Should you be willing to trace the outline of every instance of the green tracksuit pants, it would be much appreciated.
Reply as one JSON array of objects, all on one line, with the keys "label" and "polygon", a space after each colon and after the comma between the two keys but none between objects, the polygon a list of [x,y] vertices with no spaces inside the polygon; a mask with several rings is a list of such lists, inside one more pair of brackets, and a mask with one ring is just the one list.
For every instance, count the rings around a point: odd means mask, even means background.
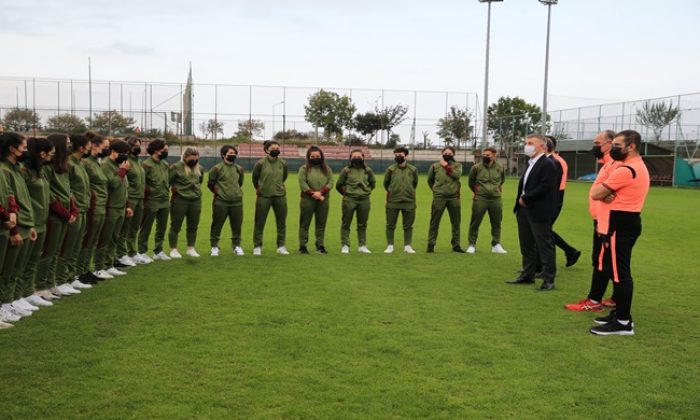
[{"label": "green tracksuit pants", "polygon": [[386,237],[388,245],[394,245],[394,235],[399,216],[400,213],[402,216],[403,229],[404,233],[404,245],[412,245],[413,226],[416,215],[416,208],[406,208],[402,209],[396,208],[386,208]]},{"label": "green tracksuit pants", "polygon": [[448,198],[434,197],[431,207],[431,212],[430,225],[428,237],[428,246],[434,246],[437,240],[440,222],[446,208],[448,211],[452,227],[452,234],[451,243],[453,247],[460,246],[461,203],[459,198]]},{"label": "green tracksuit pants", "polygon": [[329,201],[328,197],[321,201],[306,197],[302,197],[300,202],[299,243],[300,247],[307,245],[309,237],[309,229],[311,224],[312,218],[315,220],[315,244],[316,248],[324,246],[325,230],[329,212]]},{"label": "green tracksuit pants", "polygon": [[503,211],[502,197],[490,198],[475,196],[472,206],[472,212],[469,230],[469,245],[475,245],[477,241],[479,228],[485,214],[488,212],[491,228],[491,235],[492,239],[491,244],[493,246],[500,243],[501,226]]},{"label": "green tracksuit pants", "polygon": [[74,223],[68,225],[67,232],[59,254],[56,273],[56,282],[59,284],[72,282],[75,276],[84,273],[78,271],[78,259],[81,249],[83,240],[85,236],[87,225],[87,216],[86,212],[80,212],[78,217]]},{"label": "green tracksuit pants", "polygon": [[358,245],[362,246],[366,245],[366,236],[367,226],[370,210],[370,201],[369,197],[359,199],[345,196],[342,201],[341,244],[349,246],[350,244],[350,228],[354,215],[357,214],[357,221],[356,223],[358,239]]},{"label": "green tracksuit pants", "polygon": [[277,231],[277,247],[285,246],[286,235],[287,201],[286,196],[278,197],[264,197],[258,196],[256,200],[254,234],[253,242],[255,247],[261,247],[263,242],[263,234],[265,225],[269,211],[272,207],[275,216]]},{"label": "green tracksuit pants", "polygon": [[80,274],[84,274],[92,270],[93,260],[95,255],[95,251],[106,216],[105,214],[93,214],[88,211],[86,221],[86,230],[82,242],[77,264],[77,272]]},{"label": "green tracksuit pants", "polygon": [[239,205],[235,206],[218,204],[215,202],[212,207],[212,221],[210,233],[210,243],[211,247],[218,247],[219,242],[222,229],[228,218],[231,230],[232,244],[234,248],[241,245],[241,229],[243,217],[243,206]]},{"label": "green tracksuit pants", "polygon": [[58,256],[69,226],[68,222],[55,216],[50,213],[46,227],[46,236],[37,268],[39,278],[45,279],[44,288],[56,287]]},{"label": "green tracksuit pants", "polygon": [[116,253],[117,243],[125,217],[125,208],[108,208],[104,223],[100,233],[94,258],[95,269],[96,271],[109,269],[113,264],[116,258]]},{"label": "green tracksuit pants", "polygon": [[196,242],[197,233],[201,211],[201,198],[190,200],[177,196],[171,202],[170,212],[171,222],[168,237],[169,245],[171,249],[177,248],[178,238],[183,222],[186,220],[186,239],[188,247],[193,247]]},{"label": "green tracksuit pants", "polygon": [[29,238],[29,228],[18,226],[18,232],[23,240],[22,245],[14,246],[8,241],[2,272],[0,272],[0,303],[10,303],[18,298],[23,297],[21,295],[22,287],[17,288],[18,278],[24,270],[26,263],[26,259],[32,244]]},{"label": "green tracksuit pants", "polygon": [[117,252],[117,256],[121,257],[125,255],[134,256],[138,253],[137,243],[137,239],[140,227],[142,223],[144,215],[144,203],[143,199],[128,199],[129,206],[133,212],[133,216],[130,218],[126,218],[123,224],[118,242]]},{"label": "green tracksuit pants", "polygon": [[54,286],[46,281],[45,273],[38,271],[39,262],[46,238],[46,227],[37,227],[37,240],[30,243],[27,253],[27,261],[23,273],[19,273],[19,281],[21,284],[20,288],[23,290],[22,295],[25,297],[34,292],[29,289],[43,290],[48,289]]},{"label": "green tracksuit pants", "polygon": [[169,207],[162,208],[144,208],[144,212],[138,237],[138,252],[142,254],[146,254],[148,250],[148,241],[154,224],[156,225],[155,234],[154,254],[157,254],[163,251],[163,247],[170,211]]}]

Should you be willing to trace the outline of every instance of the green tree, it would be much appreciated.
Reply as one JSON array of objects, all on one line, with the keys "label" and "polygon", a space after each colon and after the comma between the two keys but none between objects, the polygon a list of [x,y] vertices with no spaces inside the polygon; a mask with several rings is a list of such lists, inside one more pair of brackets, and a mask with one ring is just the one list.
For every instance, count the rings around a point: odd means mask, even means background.
[{"label": "green tree", "polygon": [[408,107],[400,105],[386,106],[382,109],[376,108],[375,111],[379,117],[380,121],[381,130],[386,130],[388,135],[387,138],[391,141],[392,135],[392,129],[396,126],[400,124],[405,120],[405,116],[408,111]]},{"label": "green tree", "polygon": [[250,140],[254,137],[262,135],[265,125],[262,121],[255,119],[249,119],[251,120],[238,121],[238,130],[235,134],[236,137]]},{"label": "green tree", "polygon": [[88,122],[91,129],[100,133],[110,135],[123,135],[134,134],[136,121],[132,117],[127,117],[115,110],[111,111],[106,111],[99,114],[95,113],[93,118],[88,118]]},{"label": "green tree", "polygon": [[223,135],[223,131],[224,123],[219,121],[215,119],[209,119],[209,120],[201,122],[198,127],[204,135],[206,141],[211,137],[214,141],[219,135]]},{"label": "green tree", "polygon": [[33,129],[40,129],[41,127],[39,115],[33,110],[25,108],[14,108],[5,113],[4,122],[4,126],[7,131],[29,131]]},{"label": "green tree", "polygon": [[353,128],[359,132],[363,135],[367,137],[366,142],[370,143],[378,131],[382,129],[382,118],[377,113],[371,112],[367,112],[367,113],[355,115],[353,122]]},{"label": "green tree", "polygon": [[541,127],[542,112],[539,106],[528,103],[523,99],[519,97],[501,97],[498,101],[488,107],[488,129],[492,134],[496,142],[500,143],[502,151],[507,158],[507,169],[510,170],[511,158],[517,145],[529,134],[539,131]]},{"label": "green tree", "polygon": [[323,90],[319,91],[309,96],[308,104],[304,106],[305,112],[305,119],[317,129],[320,127],[324,129],[324,137],[328,141],[333,137],[338,141],[342,141],[343,131],[344,128],[350,129],[353,125],[353,118],[356,108],[348,96],[341,96],[337,93]]},{"label": "green tree", "polygon": [[59,114],[48,119],[45,130],[49,132],[76,133],[87,131],[87,127],[83,119],[78,116],[68,113],[63,114]]},{"label": "green tree", "polygon": [[437,134],[446,144],[451,145],[456,144],[458,148],[463,140],[465,143],[470,139],[472,128],[470,124],[471,118],[471,114],[467,108],[461,109],[455,106],[451,106],[448,114],[444,117],[439,119],[437,125],[438,129]]},{"label": "green tree", "polygon": [[678,106],[674,107],[671,101],[667,106],[665,101],[655,103],[651,104],[648,102],[644,104],[641,110],[637,110],[636,115],[636,122],[653,130],[654,136],[656,141],[660,140],[664,128],[680,117],[681,112]]}]

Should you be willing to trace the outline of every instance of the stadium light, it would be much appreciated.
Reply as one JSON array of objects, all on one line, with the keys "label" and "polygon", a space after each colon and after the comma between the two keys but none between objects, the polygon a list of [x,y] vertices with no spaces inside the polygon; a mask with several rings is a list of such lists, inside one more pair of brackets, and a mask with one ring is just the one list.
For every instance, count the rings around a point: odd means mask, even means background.
[{"label": "stadium light", "polygon": [[557,4],[559,0],[537,0],[542,4],[548,7],[547,29],[546,40],[545,68],[544,77],[544,90],[543,95],[542,118],[541,128],[540,130],[543,135],[546,131],[547,111],[547,103],[548,81],[549,48],[550,42],[550,34],[551,12],[551,6]]},{"label": "stadium light", "polygon": [[490,31],[491,9],[491,2],[501,2],[504,0],[479,0],[480,3],[488,3],[487,28],[486,42],[485,65],[484,99],[482,130],[483,131],[482,138],[482,147],[487,144],[488,128],[488,116],[487,112],[488,106],[488,93],[489,71],[490,40]]}]

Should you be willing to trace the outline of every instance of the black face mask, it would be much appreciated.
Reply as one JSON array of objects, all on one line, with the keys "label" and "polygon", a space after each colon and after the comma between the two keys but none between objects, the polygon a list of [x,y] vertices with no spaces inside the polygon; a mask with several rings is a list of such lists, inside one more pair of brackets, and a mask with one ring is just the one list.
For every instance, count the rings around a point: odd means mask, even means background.
[{"label": "black face mask", "polygon": [[86,152],[82,154],[81,158],[88,158],[90,156],[90,152]]},{"label": "black face mask", "polygon": [[491,163],[491,158],[486,156],[485,156],[483,157],[482,158],[482,162],[487,165]]},{"label": "black face mask", "polygon": [[140,147],[136,147],[131,150],[132,155],[137,156],[141,154],[141,149]]},{"label": "black face mask", "polygon": [[269,152],[269,155],[272,157],[276,157],[280,155],[281,151],[277,149]]},{"label": "black face mask", "polygon": [[442,155],[443,160],[446,160],[444,161],[449,162],[453,160],[454,158],[454,156],[450,155],[444,155],[446,154]]},{"label": "black face mask", "polygon": [[193,168],[198,165],[198,160],[190,160],[185,162],[187,166],[191,167],[189,168]]},{"label": "black face mask", "polygon": [[364,160],[361,158],[352,158],[351,161],[352,166],[359,167],[365,166],[364,165]]},{"label": "black face mask", "polygon": [[226,157],[225,155],[225,160],[231,163],[235,162],[237,158],[237,155],[227,155]]},{"label": "black face mask", "polygon": [[399,164],[401,164],[405,162],[405,157],[403,156],[395,156],[394,160]]},{"label": "black face mask", "polygon": [[627,153],[623,153],[621,148],[617,148],[613,147],[610,151],[610,155],[613,160],[619,161],[623,161],[627,158]]},{"label": "black face mask", "polygon": [[45,160],[44,159],[41,163],[41,165],[51,165],[53,163],[53,159],[55,158],[51,157],[51,159],[47,161]]},{"label": "black face mask", "polygon": [[125,153],[121,153],[116,157],[115,162],[119,165],[125,162],[128,158],[128,154]]},{"label": "black face mask", "polygon": [[17,157],[17,161],[20,162],[25,162],[29,159],[29,155],[28,151],[24,151],[21,155]]},{"label": "black face mask", "polygon": [[597,145],[591,149],[592,154],[598,159],[602,159],[604,157],[604,153],[602,151],[602,147]]},{"label": "black face mask", "polygon": [[322,161],[323,161],[322,158],[311,158],[309,160],[312,165],[317,166],[321,165]]},{"label": "black face mask", "polygon": [[111,153],[111,149],[109,148],[105,148],[98,154],[98,158],[99,157],[103,158],[109,156]]},{"label": "black face mask", "polygon": [[168,156],[168,152],[166,151],[164,151],[160,153],[160,159],[162,160],[167,159]]}]

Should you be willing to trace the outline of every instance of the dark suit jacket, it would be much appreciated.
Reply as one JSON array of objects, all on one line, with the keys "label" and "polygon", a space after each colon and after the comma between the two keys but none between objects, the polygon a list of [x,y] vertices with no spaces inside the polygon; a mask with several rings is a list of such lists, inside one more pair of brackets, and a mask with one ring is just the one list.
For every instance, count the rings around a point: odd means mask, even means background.
[{"label": "dark suit jacket", "polygon": [[[526,204],[526,209],[529,217],[534,221],[540,222],[551,221],[556,213],[557,192],[559,187],[559,183],[557,183],[557,172],[555,164],[546,156],[542,156],[537,161],[532,168],[528,177],[525,195],[521,197]],[[518,190],[514,210],[515,213],[520,209],[520,205],[518,201],[522,194],[525,171],[521,177],[518,186]]]}]

